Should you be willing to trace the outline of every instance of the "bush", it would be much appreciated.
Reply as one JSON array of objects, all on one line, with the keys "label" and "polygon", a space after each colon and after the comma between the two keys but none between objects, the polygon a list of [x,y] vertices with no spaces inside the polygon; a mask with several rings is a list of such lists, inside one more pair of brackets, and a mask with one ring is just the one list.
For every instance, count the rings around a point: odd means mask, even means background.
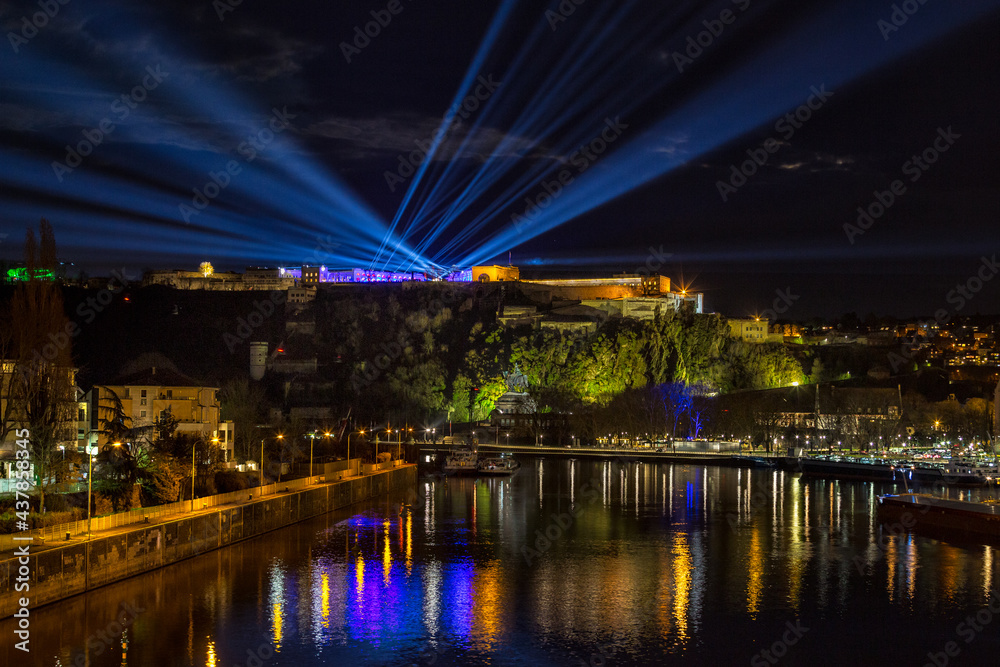
[{"label": "bush", "polygon": [[234,471],[220,471],[215,474],[215,484],[219,493],[229,493],[248,489],[250,485],[245,474]]},{"label": "bush", "polygon": [[70,504],[65,496],[58,494],[46,494],[45,499],[45,505],[47,512],[64,512],[70,510]]},{"label": "bush", "polygon": [[[70,511],[39,513],[33,511],[28,514],[29,529],[35,529],[75,521],[86,518],[86,511],[78,509],[74,509]],[[9,510],[0,514],[0,533],[10,533],[21,532],[16,523],[19,519],[13,511]]]},{"label": "bush", "polygon": [[[210,478],[206,479],[202,478],[197,478],[195,485],[195,489],[197,497],[203,497],[217,494],[218,493],[214,479]],[[190,487],[189,484],[186,490],[188,496],[190,496]]]}]

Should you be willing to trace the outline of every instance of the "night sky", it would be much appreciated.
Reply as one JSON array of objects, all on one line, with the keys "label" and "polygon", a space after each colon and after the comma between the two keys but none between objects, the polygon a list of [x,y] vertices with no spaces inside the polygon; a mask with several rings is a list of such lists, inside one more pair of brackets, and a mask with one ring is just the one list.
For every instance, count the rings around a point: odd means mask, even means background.
[{"label": "night sky", "polygon": [[[955,315],[1000,312],[1000,269],[990,261],[998,251],[1000,123],[1000,0],[812,3],[758,0],[682,2],[571,0],[545,2],[414,0],[260,2],[253,0],[139,3],[93,0],[0,1],[4,41],[0,63],[0,258],[17,260],[25,228],[44,216],[53,223],[62,258],[95,273],[122,266],[136,274],[146,268],[191,268],[207,258],[219,271],[259,264],[366,266],[424,270],[512,259],[525,275],[594,275],[651,267],[706,294],[706,308],[737,317],[761,311],[788,293],[786,318],[849,312],[924,316],[942,308]],[[977,275],[981,289],[960,298],[949,292]],[[859,206],[873,216],[858,226]]]}]

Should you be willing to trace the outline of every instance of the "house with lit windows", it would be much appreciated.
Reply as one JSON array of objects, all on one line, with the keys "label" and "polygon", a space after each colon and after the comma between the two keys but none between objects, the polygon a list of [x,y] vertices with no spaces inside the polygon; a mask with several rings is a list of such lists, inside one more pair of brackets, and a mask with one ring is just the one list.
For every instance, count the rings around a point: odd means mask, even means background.
[{"label": "house with lit windows", "polygon": [[[107,385],[96,385],[89,394],[91,431],[96,432],[103,430],[102,419],[107,419],[110,410],[120,401],[123,414],[130,420],[129,427],[136,428],[151,426],[169,416],[177,420],[177,433],[196,435],[208,440],[218,439],[218,446],[226,451],[225,461],[231,460],[233,447],[233,422],[221,421],[218,388],[198,381],[174,369],[153,366],[118,377]],[[97,439],[99,445],[107,444],[107,437],[99,432]]]}]

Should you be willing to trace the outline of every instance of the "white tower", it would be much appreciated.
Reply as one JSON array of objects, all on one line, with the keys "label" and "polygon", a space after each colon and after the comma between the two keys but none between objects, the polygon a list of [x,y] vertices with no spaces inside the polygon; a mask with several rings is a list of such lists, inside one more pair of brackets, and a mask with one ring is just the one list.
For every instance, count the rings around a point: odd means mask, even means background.
[{"label": "white tower", "polygon": [[250,375],[253,380],[261,380],[265,375],[268,350],[268,342],[252,342],[250,345]]}]

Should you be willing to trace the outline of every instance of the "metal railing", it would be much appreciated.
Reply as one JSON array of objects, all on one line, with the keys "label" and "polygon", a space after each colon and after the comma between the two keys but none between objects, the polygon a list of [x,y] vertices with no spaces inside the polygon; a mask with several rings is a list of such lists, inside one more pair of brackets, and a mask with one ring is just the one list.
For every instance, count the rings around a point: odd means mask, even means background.
[{"label": "metal railing", "polygon": [[[361,459],[352,460],[323,464],[321,474],[310,477],[294,479],[222,494],[218,494],[196,498],[193,505],[195,511],[226,505],[247,502],[287,491],[298,490],[321,482],[334,481],[360,474]],[[137,524],[157,522],[167,517],[190,514],[192,510],[191,499],[150,507],[136,508],[129,511],[91,518],[91,533]],[[72,522],[63,523],[32,530],[0,535],[0,552],[11,550],[25,542],[15,541],[14,537],[30,537],[39,542],[65,540],[67,533],[71,536],[86,535],[88,519],[82,519]],[[375,471],[394,468],[392,461],[387,465],[379,465]]]}]

